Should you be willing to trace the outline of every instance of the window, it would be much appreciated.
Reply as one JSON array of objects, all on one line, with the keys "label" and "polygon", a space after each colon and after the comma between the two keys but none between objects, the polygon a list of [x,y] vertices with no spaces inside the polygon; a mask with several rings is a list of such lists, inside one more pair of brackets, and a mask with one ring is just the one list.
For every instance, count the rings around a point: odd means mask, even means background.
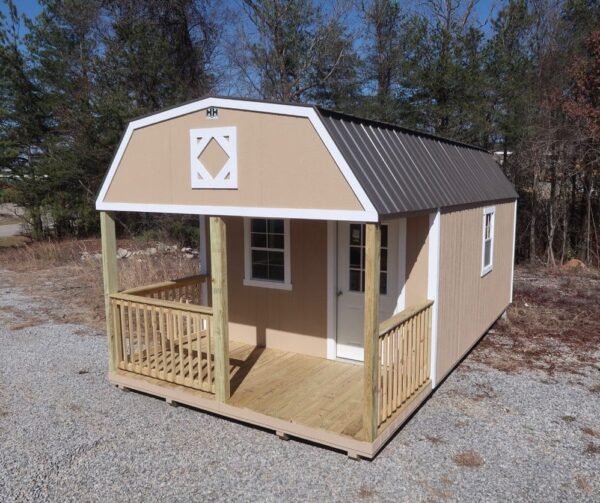
[{"label": "window", "polygon": [[254,218],[245,220],[245,275],[244,284],[248,286],[257,286],[287,289],[291,289],[290,277],[289,238],[289,221],[281,219],[262,219]]},{"label": "window", "polygon": [[[365,242],[366,236],[364,224],[350,224],[349,251],[349,291],[364,292],[365,272]],[[387,295],[387,264],[388,242],[388,225],[381,225],[381,245],[380,294]]]},{"label": "window", "polygon": [[493,249],[494,231],[495,207],[484,208],[483,217],[483,233],[482,256],[482,270],[481,275],[483,276],[492,270],[493,262]]}]

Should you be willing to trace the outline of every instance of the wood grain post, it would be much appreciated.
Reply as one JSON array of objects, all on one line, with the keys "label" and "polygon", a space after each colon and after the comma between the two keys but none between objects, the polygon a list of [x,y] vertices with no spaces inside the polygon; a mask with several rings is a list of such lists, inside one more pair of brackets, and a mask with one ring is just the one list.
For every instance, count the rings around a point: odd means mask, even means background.
[{"label": "wood grain post", "polygon": [[114,331],[117,324],[114,323],[110,300],[110,295],[118,291],[118,276],[116,250],[116,241],[115,222],[111,213],[104,212],[100,212],[101,237],[103,275],[104,291],[105,309],[107,332],[109,363],[109,371],[114,371],[116,367],[116,335]]},{"label": "wood grain post", "polygon": [[224,402],[230,397],[229,354],[228,319],[227,263],[226,228],[224,220],[219,217],[210,217],[210,253],[213,314],[213,330],[215,341],[215,396],[217,401]]},{"label": "wood grain post", "polygon": [[364,376],[363,409],[363,429],[365,433],[365,441],[373,442],[377,434],[379,410],[378,401],[379,357],[379,322],[378,318],[379,306],[380,274],[380,254],[381,228],[378,223],[366,223],[365,261],[364,310]]}]

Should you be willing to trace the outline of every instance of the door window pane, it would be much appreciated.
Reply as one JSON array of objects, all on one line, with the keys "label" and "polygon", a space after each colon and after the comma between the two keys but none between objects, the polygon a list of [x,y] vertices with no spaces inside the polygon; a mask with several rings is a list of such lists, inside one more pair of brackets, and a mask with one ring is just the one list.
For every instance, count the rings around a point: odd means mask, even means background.
[{"label": "door window pane", "polygon": [[[350,231],[349,264],[349,291],[364,292],[365,256],[365,224],[350,224]],[[380,294],[387,295],[387,273],[388,259],[387,255],[388,249],[388,225],[381,225],[381,253]]]}]

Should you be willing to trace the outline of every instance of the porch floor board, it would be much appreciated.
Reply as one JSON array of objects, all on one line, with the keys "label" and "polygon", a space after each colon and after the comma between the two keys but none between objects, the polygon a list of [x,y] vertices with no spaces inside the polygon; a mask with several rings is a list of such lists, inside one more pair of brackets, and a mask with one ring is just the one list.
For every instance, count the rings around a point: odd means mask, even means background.
[{"label": "porch floor board", "polygon": [[324,429],[334,433],[362,440],[362,366],[276,350],[245,345],[231,341],[230,353],[232,365],[231,394],[228,404],[242,408],[246,408],[269,416],[315,428]]}]

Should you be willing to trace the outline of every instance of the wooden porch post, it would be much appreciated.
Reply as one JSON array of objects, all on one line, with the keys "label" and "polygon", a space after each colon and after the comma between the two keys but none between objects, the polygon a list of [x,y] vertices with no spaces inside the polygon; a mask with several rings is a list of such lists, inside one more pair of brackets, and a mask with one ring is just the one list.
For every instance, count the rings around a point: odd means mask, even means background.
[{"label": "wooden porch post", "polygon": [[213,332],[215,339],[215,396],[217,401],[224,402],[230,397],[229,354],[228,321],[227,263],[226,228],[224,220],[219,217],[210,217],[211,282],[212,286],[213,322]]},{"label": "wooden porch post", "polygon": [[380,252],[381,228],[378,223],[367,223],[366,226],[364,303],[364,386],[363,409],[363,428],[365,432],[365,440],[371,442],[376,438],[378,423],[378,411],[379,347],[379,322],[378,318],[379,306],[380,274]]},{"label": "wooden porch post", "polygon": [[109,371],[114,371],[116,367],[115,340],[116,335],[114,331],[113,316],[110,301],[110,294],[118,292],[118,276],[116,252],[116,241],[115,222],[111,213],[104,212],[100,212],[102,260],[105,307],[108,345],[109,365]]}]

